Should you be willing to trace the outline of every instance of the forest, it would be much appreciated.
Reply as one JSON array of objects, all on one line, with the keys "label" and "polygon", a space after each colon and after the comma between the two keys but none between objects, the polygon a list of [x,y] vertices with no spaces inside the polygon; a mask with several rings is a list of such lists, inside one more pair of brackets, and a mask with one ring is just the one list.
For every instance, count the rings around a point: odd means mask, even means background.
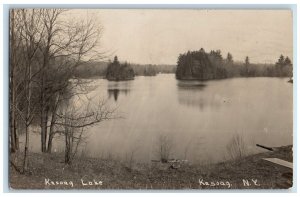
[{"label": "forest", "polygon": [[187,53],[179,55],[177,63],[176,76],[177,79],[191,80],[196,79],[203,80],[218,79],[234,77],[292,77],[293,66],[291,61],[289,57],[285,57],[281,55],[275,64],[255,64],[250,62],[250,59],[247,55],[244,62],[235,62],[231,53],[227,54],[226,58],[223,58],[220,50],[212,50],[208,53],[202,48],[198,51],[188,51]]},{"label": "forest", "polygon": [[[107,73],[107,71],[108,65],[112,63],[112,62],[113,61],[110,60],[106,61],[93,61],[83,64],[85,65],[80,65],[75,69],[74,74],[75,77],[84,78],[88,79],[89,78],[94,78],[105,77]],[[176,67],[175,65],[168,65],[148,64],[140,64],[124,62],[121,61],[121,63],[126,63],[130,65],[134,71],[134,75],[137,76],[155,76],[159,73],[175,73]]]}]

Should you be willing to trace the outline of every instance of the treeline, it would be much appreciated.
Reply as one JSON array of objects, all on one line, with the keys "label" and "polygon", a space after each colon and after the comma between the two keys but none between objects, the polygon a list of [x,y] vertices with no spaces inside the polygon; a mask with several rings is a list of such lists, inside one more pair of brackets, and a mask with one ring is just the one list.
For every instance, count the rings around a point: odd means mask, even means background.
[{"label": "treeline", "polygon": [[[12,9],[10,12],[10,27],[9,34],[10,38],[9,55],[10,76],[9,81],[10,90],[9,94],[10,122],[10,139],[9,143],[10,153],[20,151],[25,155],[21,158],[22,162],[22,172],[26,172],[29,167],[28,157],[29,147],[33,145],[29,138],[33,126],[39,128],[41,151],[51,153],[53,139],[57,136],[63,136],[65,144],[65,163],[70,164],[75,155],[79,145],[82,141],[84,128],[100,122],[107,119],[111,118],[112,112],[101,102],[95,106],[91,102],[84,106],[77,107],[71,102],[81,94],[86,94],[88,90],[86,82],[76,77],[76,70],[89,64],[90,57],[96,56],[94,49],[97,45],[101,32],[101,27],[90,19],[86,21],[66,21],[64,15],[69,11],[62,9]],[[24,148],[21,150],[19,139],[21,134],[25,135]]]},{"label": "treeline", "polygon": [[148,64],[144,65],[140,64],[131,64],[132,68],[133,68],[136,75],[141,76],[154,76],[160,73],[175,73],[176,69],[176,66],[174,65],[164,65]]},{"label": "treeline", "polygon": [[[108,61],[110,62],[90,62],[83,65],[78,66],[74,72],[75,77],[82,78],[104,77],[106,76],[108,65],[112,62]],[[175,73],[176,69],[176,65],[162,65],[144,64],[139,64],[127,63],[133,68],[135,76],[154,76],[158,74],[159,73]]]},{"label": "treeline", "polygon": [[108,64],[108,62],[104,62],[98,61],[96,62],[90,62],[83,65],[78,66],[75,70],[74,73],[74,77],[79,78],[90,78],[102,76],[104,77],[106,75]]},{"label": "treeline", "polygon": [[275,65],[273,64],[251,64],[248,56],[246,57],[244,62],[234,62],[232,54],[228,53],[225,59],[223,57],[220,50],[212,50],[208,53],[202,48],[198,51],[188,51],[187,53],[179,55],[177,63],[176,76],[177,79],[184,79],[188,80],[197,79],[204,80],[215,79],[219,79],[233,77],[292,77],[292,63],[289,57],[285,57],[281,55]]}]

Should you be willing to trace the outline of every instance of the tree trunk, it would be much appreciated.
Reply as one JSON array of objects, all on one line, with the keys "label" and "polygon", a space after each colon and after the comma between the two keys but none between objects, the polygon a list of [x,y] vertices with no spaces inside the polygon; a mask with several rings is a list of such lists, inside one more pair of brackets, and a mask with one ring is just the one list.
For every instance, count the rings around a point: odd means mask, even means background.
[{"label": "tree trunk", "polygon": [[46,109],[42,109],[41,118],[41,150],[42,152],[46,152],[47,151],[46,146],[47,132],[47,128],[48,114]]},{"label": "tree trunk", "polygon": [[24,153],[23,168],[23,173],[27,171],[28,169],[28,156],[29,140],[29,131],[28,127],[29,128],[27,124],[25,130],[26,135],[25,146]]},{"label": "tree trunk", "polygon": [[[47,151],[49,153],[53,152],[52,151],[52,143],[54,135],[53,134],[49,134],[48,144]],[[51,130],[50,131],[51,133]]]},{"label": "tree trunk", "polygon": [[52,109],[52,113],[50,126],[48,139],[48,143],[47,152],[50,153],[52,152],[52,142],[55,134],[54,129],[55,124],[56,120],[56,114],[57,110],[60,97],[60,94],[58,94],[57,98],[56,96],[56,101]]},{"label": "tree trunk", "polygon": [[41,78],[42,76],[41,83],[42,81],[41,90],[41,135],[41,151],[43,152],[47,152],[46,139],[47,141],[47,131],[48,113],[48,107],[49,103],[47,103],[47,97],[48,97],[46,89],[47,88],[46,81],[47,74],[46,71],[48,70],[49,62],[49,58],[50,44],[52,37],[50,32],[52,31],[50,29],[48,33],[47,44],[45,48],[43,60],[43,68]]},{"label": "tree trunk", "polygon": [[54,123],[52,121],[51,123],[49,132],[48,143],[47,152],[50,153],[52,152],[52,143],[54,135],[54,130],[53,132],[54,127]]},{"label": "tree trunk", "polygon": [[17,129],[18,127],[16,126],[18,126],[16,121],[14,118],[15,123],[14,124],[14,130],[16,145],[16,150],[19,150],[19,134]]},{"label": "tree trunk", "polygon": [[65,164],[71,164],[71,146],[69,133],[68,129],[66,129],[65,134]]},{"label": "tree trunk", "polygon": [[16,152],[19,148],[18,134],[17,133],[15,115],[15,104],[16,106],[15,94],[16,90],[15,89],[15,70],[14,70],[16,65],[15,56],[15,30],[14,28],[15,24],[14,13],[14,9],[12,9],[11,12],[11,36],[10,55],[10,141],[11,143],[10,144],[11,152]]},{"label": "tree trunk", "polygon": [[23,172],[26,172],[28,169],[28,162],[29,136],[29,127],[31,123],[31,117],[32,113],[31,108],[31,103],[32,99],[31,97],[32,93],[31,84],[31,65],[29,64],[26,69],[25,76],[27,79],[25,85],[26,96],[27,102],[26,112],[25,131],[26,136],[25,137],[25,144],[24,153],[23,168]]},{"label": "tree trunk", "polygon": [[16,126],[15,115],[15,113],[11,113],[11,119],[10,134],[11,134],[10,137],[10,143],[11,141],[10,146],[11,152],[13,153],[19,150],[19,138]]},{"label": "tree trunk", "polygon": [[11,122],[14,122],[13,117],[12,119],[13,115],[11,113],[11,119],[10,134],[10,149],[12,153],[13,153],[17,151],[16,144],[16,140],[14,128],[14,123]]}]

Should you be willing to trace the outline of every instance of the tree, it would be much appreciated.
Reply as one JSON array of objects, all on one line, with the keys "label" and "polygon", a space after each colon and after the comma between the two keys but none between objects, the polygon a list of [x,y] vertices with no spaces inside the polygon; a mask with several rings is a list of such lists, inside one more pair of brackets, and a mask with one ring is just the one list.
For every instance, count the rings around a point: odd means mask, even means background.
[{"label": "tree", "polygon": [[[92,59],[96,55],[97,55],[94,49],[97,44],[102,29],[90,19],[84,20],[78,22],[70,21],[62,21],[61,16],[66,13],[66,10],[58,9],[42,9],[42,16],[43,26],[45,29],[45,33],[43,36],[43,43],[40,47],[42,53],[42,57],[39,66],[42,71],[38,78],[40,111],[41,143],[41,152],[47,152],[47,145],[46,141],[49,134],[48,145],[51,149],[53,134],[51,130],[48,135],[48,129],[47,124],[51,116],[51,123],[55,125],[55,117],[58,103],[52,101],[62,101],[57,97],[61,97],[61,93],[65,91],[70,86],[78,87],[81,83],[81,80],[76,80],[71,83],[69,81],[74,75],[75,69],[80,65],[84,64]],[[50,105],[54,103],[54,106]]]},{"label": "tree", "polygon": [[114,62],[115,64],[119,64],[118,57],[116,55],[114,58]]},{"label": "tree", "polygon": [[113,109],[107,106],[106,102],[104,100],[100,100],[97,106],[90,101],[86,105],[77,107],[72,102],[78,103],[78,99],[74,101],[69,101],[66,107],[62,111],[61,115],[58,115],[57,119],[56,124],[60,129],[65,139],[65,164],[70,165],[76,154],[78,150],[79,145],[84,141],[85,135],[84,135],[86,128],[90,127],[103,121],[112,119],[117,118],[115,115],[115,108]]},{"label": "tree", "polygon": [[285,60],[283,55],[281,54],[276,64],[276,65],[283,66],[285,64]]},{"label": "tree", "polygon": [[288,56],[287,56],[284,61],[284,64],[289,66],[293,64],[292,63]]},{"label": "tree", "polygon": [[230,52],[229,54],[228,52],[226,60],[228,64],[229,63],[233,63],[233,57]]},{"label": "tree", "polygon": [[250,64],[249,58],[250,57],[246,56],[245,61],[245,66],[249,66]]},{"label": "tree", "polygon": [[[24,148],[23,171],[24,173],[28,167],[28,159],[29,137],[29,128],[33,120],[35,112],[35,107],[33,104],[34,97],[32,84],[33,82],[33,76],[40,72],[34,69],[34,67],[37,63],[37,60],[39,44],[41,44],[41,39],[44,29],[39,26],[40,22],[40,12],[34,9],[30,11],[24,9],[20,9],[22,10],[11,10],[12,23],[11,30],[13,35],[12,38],[11,56],[13,56],[10,63],[12,71],[11,74],[13,86],[11,93],[13,98],[18,90],[18,95],[12,103],[13,105],[13,110],[18,112],[18,117],[19,115],[22,124],[25,128],[25,144]],[[18,39],[18,47],[14,46],[14,42]],[[15,56],[19,56],[19,60],[16,60]],[[18,82],[14,79],[18,75]],[[15,11],[18,13],[15,16]],[[14,120],[16,117],[14,113]],[[17,71],[14,69],[18,69]]]},{"label": "tree", "polygon": [[[11,146],[12,152],[18,149],[19,144],[18,143],[18,130],[23,124],[28,125],[30,118],[26,120],[26,118],[30,113],[30,109],[33,113],[34,110],[31,110],[29,97],[30,99],[32,95],[30,87],[33,81],[32,77],[30,75],[34,76],[37,72],[32,69],[36,63],[36,58],[35,58],[38,48],[38,44],[40,41],[38,38],[43,30],[36,27],[34,24],[38,23],[38,18],[39,13],[35,10],[29,12],[23,9],[12,9],[10,12],[10,57],[9,61],[10,67],[10,119],[11,128],[10,130],[11,138]],[[27,114],[26,110],[27,106],[29,110]],[[33,17],[34,14],[38,17]]]},{"label": "tree", "polygon": [[275,68],[276,76],[281,77],[291,77],[292,75],[292,63],[290,59],[289,58],[289,57],[284,58],[283,54],[282,56],[281,54],[278,60],[275,65]]},{"label": "tree", "polygon": [[11,152],[16,152],[19,148],[18,132],[16,126],[16,118],[15,120],[16,114],[15,110],[16,102],[16,87],[15,83],[16,61],[16,50],[17,50],[16,46],[15,33],[16,35],[15,22],[15,13],[13,9],[10,13],[10,54],[9,58],[10,66],[10,113],[10,148]]},{"label": "tree", "polygon": [[246,56],[245,61],[245,75],[248,76],[249,76],[250,68],[249,69],[250,63],[250,61],[248,56]]},{"label": "tree", "polygon": [[291,61],[288,56],[286,57],[284,62],[287,67],[286,75],[291,78],[293,77],[293,66]]},{"label": "tree", "polygon": [[28,167],[28,154],[30,126],[40,116],[41,138],[41,152],[51,151],[52,141],[55,134],[61,132],[56,130],[57,114],[57,110],[63,106],[65,102],[75,96],[86,92],[86,82],[78,78],[74,78],[74,73],[77,67],[87,64],[91,61],[100,57],[102,55],[94,49],[97,44],[101,31],[101,27],[90,19],[78,21],[67,21],[63,16],[68,10],[56,9],[12,9],[10,13],[10,82],[10,98],[11,122],[10,137],[11,141],[10,146],[13,151],[17,149],[17,125],[20,127],[24,125],[25,137],[25,142],[23,166],[25,172]]}]

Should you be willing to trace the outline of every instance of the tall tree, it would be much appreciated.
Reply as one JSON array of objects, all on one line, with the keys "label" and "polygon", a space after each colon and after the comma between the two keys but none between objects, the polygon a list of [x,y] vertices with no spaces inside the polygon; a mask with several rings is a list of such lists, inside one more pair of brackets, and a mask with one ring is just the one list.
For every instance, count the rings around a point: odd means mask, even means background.
[{"label": "tall tree", "polygon": [[[37,64],[37,55],[38,47],[41,42],[41,38],[44,30],[38,25],[40,21],[40,12],[34,9],[30,10],[21,9],[19,10],[11,10],[11,32],[13,32],[11,38],[11,60],[10,64],[11,72],[11,81],[12,85],[11,89],[12,105],[12,113],[14,117],[11,121],[15,125],[11,128],[16,129],[16,119],[19,116],[19,127],[24,126],[25,136],[24,156],[23,163],[23,171],[26,171],[28,167],[29,132],[29,128],[33,120],[35,111],[35,107],[33,104],[33,95],[32,90],[33,76],[39,72],[32,68]],[[19,43],[16,45],[16,40]]]},{"label": "tall tree", "polygon": [[[81,84],[81,80],[74,80],[72,84],[68,81],[74,76],[75,69],[80,65],[84,64],[89,61],[97,55],[94,49],[98,42],[100,36],[101,30],[100,26],[94,22],[91,18],[86,20],[80,20],[79,22],[67,21],[62,17],[66,12],[66,10],[60,9],[42,9],[42,15],[43,25],[45,28],[45,33],[43,39],[43,45],[40,47],[42,52],[42,60],[40,64],[41,73],[38,81],[40,100],[39,99],[40,109],[41,144],[41,152],[47,152],[47,139],[48,135],[48,146],[52,148],[53,131],[53,124],[55,124],[56,112],[58,103],[55,102],[61,102],[61,94],[68,88],[73,89]],[[50,128],[52,130],[48,132],[48,127],[47,123],[50,121],[52,125]],[[74,86],[74,88],[70,88],[70,86]],[[52,152],[50,148],[48,152]]]},{"label": "tall tree", "polygon": [[284,61],[284,64],[287,65],[292,65],[292,63],[289,57],[287,56]]},{"label": "tall tree", "polygon": [[249,76],[250,68],[249,69],[250,63],[250,61],[248,56],[246,56],[245,61],[245,72],[246,76]]},{"label": "tall tree", "polygon": [[229,63],[233,63],[233,57],[230,52],[229,54],[228,52],[226,60],[228,64]]},{"label": "tall tree", "polygon": [[9,58],[10,64],[10,81],[9,79],[10,85],[10,135],[10,148],[11,152],[16,152],[19,148],[18,132],[16,126],[16,118],[15,120],[16,115],[15,111],[16,101],[16,87],[15,80],[16,54],[16,50],[15,30],[16,32],[15,23],[15,11],[11,9],[10,16],[10,54]]},{"label": "tall tree", "polygon": [[277,62],[276,61],[276,65],[283,66],[285,64],[285,60],[283,55],[281,54]]},{"label": "tall tree", "polygon": [[62,15],[68,11],[60,9],[13,9],[10,14],[10,102],[11,117],[10,120],[11,127],[10,131],[10,146],[13,152],[17,149],[18,142],[16,121],[19,127],[24,127],[25,134],[23,171],[26,171],[28,167],[28,157],[29,147],[30,127],[33,121],[40,117],[41,137],[41,152],[51,151],[53,136],[59,132],[54,129],[57,121],[57,111],[63,104],[67,100],[78,94],[86,93],[86,90],[79,91],[84,88],[87,83],[82,80],[74,77],[74,72],[77,67],[84,65],[102,55],[95,50],[102,28],[91,19],[75,21],[68,21]]},{"label": "tall tree", "polygon": [[250,65],[250,61],[248,56],[246,56],[245,61],[245,65],[248,66]]}]

